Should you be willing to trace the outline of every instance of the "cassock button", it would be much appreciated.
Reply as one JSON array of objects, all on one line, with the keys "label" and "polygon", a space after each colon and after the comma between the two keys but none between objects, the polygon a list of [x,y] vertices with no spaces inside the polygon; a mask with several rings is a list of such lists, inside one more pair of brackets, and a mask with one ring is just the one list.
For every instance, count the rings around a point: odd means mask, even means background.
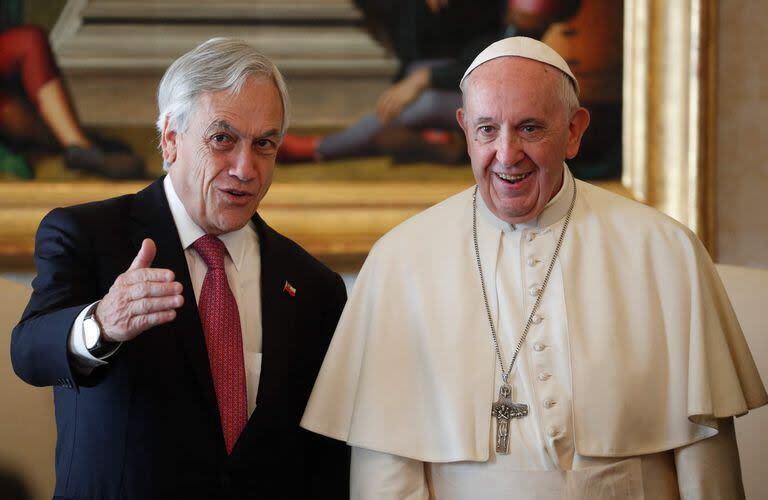
[{"label": "cassock button", "polygon": [[526,261],[528,266],[530,267],[534,267],[539,261],[534,257],[533,256],[529,256]]},{"label": "cassock button", "polygon": [[529,294],[534,297],[539,295],[541,293],[541,289],[539,285],[535,284],[530,287],[529,288]]},{"label": "cassock button", "polygon": [[543,382],[548,380],[551,378],[551,374],[547,372],[542,372],[538,374],[538,380]]},{"label": "cassock button", "polygon": [[527,232],[526,238],[528,242],[532,242],[535,239],[536,235],[534,232],[529,232],[528,234]]},{"label": "cassock button", "polygon": [[538,315],[534,315],[532,319],[532,323],[537,325],[541,323],[543,320],[543,319],[540,315],[536,314]]},{"label": "cassock button", "polygon": [[557,403],[555,400],[551,399],[546,399],[543,403],[543,404],[545,408],[549,409],[555,406]]},{"label": "cassock button", "polygon": [[535,342],[537,343],[534,343],[533,348],[535,351],[539,352],[543,351],[546,347],[545,344],[539,342]]}]

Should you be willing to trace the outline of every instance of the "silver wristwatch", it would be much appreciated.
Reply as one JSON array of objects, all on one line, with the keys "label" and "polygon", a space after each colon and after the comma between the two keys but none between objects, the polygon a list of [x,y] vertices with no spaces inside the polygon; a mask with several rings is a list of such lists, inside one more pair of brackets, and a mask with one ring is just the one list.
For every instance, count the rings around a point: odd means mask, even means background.
[{"label": "silver wristwatch", "polygon": [[95,316],[95,312],[99,302],[95,302],[87,311],[83,321],[83,334],[85,346],[91,355],[97,358],[101,359],[112,353],[116,349],[119,344],[114,342],[109,342],[102,340],[102,328]]}]

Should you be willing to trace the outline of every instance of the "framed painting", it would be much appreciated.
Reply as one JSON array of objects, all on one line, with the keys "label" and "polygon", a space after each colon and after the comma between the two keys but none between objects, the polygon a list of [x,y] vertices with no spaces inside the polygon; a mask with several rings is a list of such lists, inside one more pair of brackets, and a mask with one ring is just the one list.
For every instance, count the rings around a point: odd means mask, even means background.
[{"label": "framed painting", "polygon": [[[214,4],[205,8],[190,0],[150,0],[131,2],[68,0],[49,36],[83,123],[109,138],[114,136],[145,159],[150,176],[161,173],[154,122],[156,84],[165,68],[175,57],[198,42],[216,34],[244,37],[274,56],[288,80],[294,104],[294,123],[308,130],[328,130],[344,126],[362,114],[386,87],[397,66],[390,56],[360,30],[360,16],[348,0],[293,1],[259,0],[226,2],[228,8],[246,13],[236,23]],[[713,188],[716,4],[713,0],[683,0],[676,2],[625,0],[620,11],[621,37],[613,51],[621,56],[622,76],[612,85],[621,110],[616,121],[620,126],[621,178],[593,182],[662,210],[694,230],[711,252],[713,248]],[[260,210],[269,223],[338,270],[356,270],[375,240],[402,220],[472,184],[470,168],[431,165],[399,166],[384,158],[342,160],[330,166],[303,164],[278,167],[274,183]],[[35,181],[9,180],[0,181],[0,263],[2,267],[30,268],[38,221],[52,208],[135,192],[149,181],[112,181],[61,175],[61,166],[43,158]],[[309,53],[302,53],[290,40],[312,36]],[[284,20],[276,25],[290,28],[272,32],[260,22],[270,17]],[[247,20],[260,27],[257,34],[242,26]],[[295,28],[311,17],[313,28]],[[565,23],[558,29],[567,36],[570,28]],[[208,20],[187,19],[194,14]]]}]

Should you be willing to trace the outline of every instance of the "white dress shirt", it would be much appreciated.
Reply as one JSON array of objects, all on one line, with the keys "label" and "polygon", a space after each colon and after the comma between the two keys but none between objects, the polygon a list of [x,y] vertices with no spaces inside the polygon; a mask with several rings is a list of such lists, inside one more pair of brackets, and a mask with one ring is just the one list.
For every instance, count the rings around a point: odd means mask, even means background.
[{"label": "white dress shirt", "polygon": [[[243,339],[248,415],[250,416],[255,408],[261,368],[262,346],[261,302],[260,289],[260,253],[258,235],[252,221],[238,230],[218,236],[228,250],[225,259],[225,269],[230,288],[238,305]],[[175,190],[170,176],[166,176],[163,185],[177,231],[183,248],[196,301],[199,302],[200,293],[207,270],[206,264],[196,251],[192,248],[192,244],[206,233],[191,218]],[[84,308],[73,324],[68,343],[74,367],[81,373],[87,375],[97,366],[106,364],[110,354],[101,359],[93,357],[85,346],[82,323],[90,305]]]}]

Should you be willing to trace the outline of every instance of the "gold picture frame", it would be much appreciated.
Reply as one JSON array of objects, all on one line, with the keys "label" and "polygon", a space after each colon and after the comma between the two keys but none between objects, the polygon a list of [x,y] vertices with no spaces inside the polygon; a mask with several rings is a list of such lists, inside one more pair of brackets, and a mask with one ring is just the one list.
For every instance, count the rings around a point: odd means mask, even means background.
[{"label": "gold picture frame", "polygon": [[[653,206],[675,218],[692,229],[712,253],[715,249],[713,180],[715,155],[714,118],[715,108],[716,2],[712,0],[624,0],[623,171],[621,182],[600,182],[604,186]],[[376,239],[402,220],[468,186],[457,182],[421,183],[373,183],[344,181],[323,183],[320,190],[316,184],[275,183],[259,209],[270,224],[337,269],[355,271]],[[15,183],[0,183],[0,266],[6,268],[29,268],[34,247],[34,235],[41,218],[54,208],[139,191],[146,183],[83,182],[71,183]]]}]

